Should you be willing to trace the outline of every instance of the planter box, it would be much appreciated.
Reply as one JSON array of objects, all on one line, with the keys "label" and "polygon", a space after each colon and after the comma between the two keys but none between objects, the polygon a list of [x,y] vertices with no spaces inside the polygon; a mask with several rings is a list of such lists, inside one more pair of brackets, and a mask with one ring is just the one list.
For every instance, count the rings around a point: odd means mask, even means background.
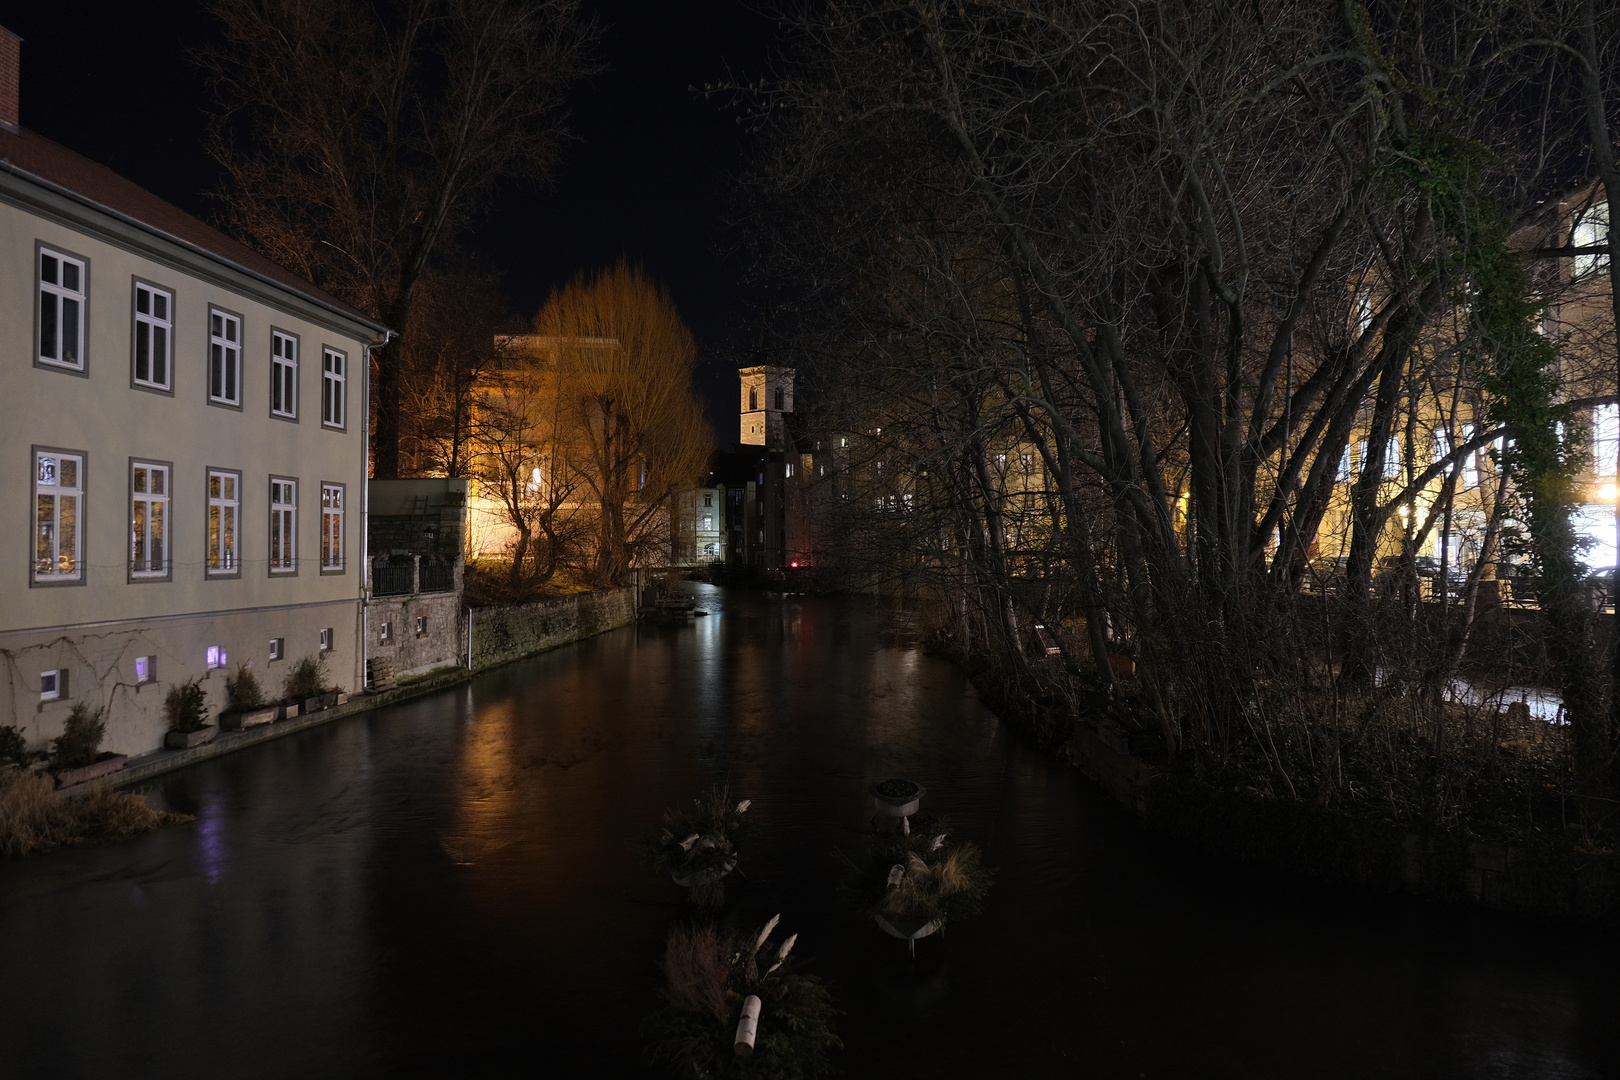
[{"label": "planter box", "polygon": [[305,699],[303,703],[303,712],[307,714],[329,708],[337,704],[337,694],[334,691]]},{"label": "planter box", "polygon": [[106,776],[123,768],[128,756],[115,754],[86,766],[58,771],[56,775],[56,787],[63,788],[85,783]]},{"label": "planter box", "polygon": [[926,793],[926,789],[920,785],[916,785],[915,791],[905,796],[891,796],[880,794],[875,784],[871,793],[877,808],[880,812],[891,817],[904,818],[917,813],[921,799]]},{"label": "planter box", "polygon": [[347,703],[350,699],[350,694],[341,692],[334,695],[335,699],[334,705],[342,705]]},{"label": "planter box", "polygon": [[272,722],[278,718],[279,710],[277,706],[269,706],[248,712],[240,713],[222,713],[219,719],[221,728],[225,730],[240,730]]},{"label": "planter box", "polygon": [[294,718],[300,715],[300,705],[294,704],[277,705],[277,719],[284,720]]},{"label": "planter box", "polygon": [[[163,746],[170,749],[185,749],[211,742],[217,735],[221,728],[210,725],[206,725],[196,731],[190,732],[183,732],[171,730],[166,733]],[[222,725],[225,717],[221,717]],[[226,714],[234,716],[238,714]]]}]

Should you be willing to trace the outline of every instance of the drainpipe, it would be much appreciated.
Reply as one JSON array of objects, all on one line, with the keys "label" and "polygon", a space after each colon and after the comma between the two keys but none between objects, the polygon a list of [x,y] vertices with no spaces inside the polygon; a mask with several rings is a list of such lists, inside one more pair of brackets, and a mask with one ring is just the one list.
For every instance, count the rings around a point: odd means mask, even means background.
[{"label": "drainpipe", "polygon": [[384,329],[382,341],[366,346],[362,399],[363,435],[361,442],[362,472],[364,479],[362,494],[360,540],[360,611],[359,690],[366,689],[368,672],[369,624],[368,617],[370,593],[369,582],[369,491],[370,469],[369,446],[369,407],[371,360],[374,349],[385,347],[396,334],[394,330]]}]

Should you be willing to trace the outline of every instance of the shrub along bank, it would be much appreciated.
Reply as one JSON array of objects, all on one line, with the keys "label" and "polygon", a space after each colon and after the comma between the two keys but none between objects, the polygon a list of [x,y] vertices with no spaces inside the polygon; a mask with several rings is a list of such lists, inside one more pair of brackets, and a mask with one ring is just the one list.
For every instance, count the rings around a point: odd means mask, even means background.
[{"label": "shrub along bank", "polygon": [[[970,663],[945,646],[937,650],[966,669],[981,698],[997,715],[1069,761],[1154,830],[1193,842],[1210,854],[1385,891],[1413,893],[1437,901],[1475,902],[1492,907],[1594,921],[1620,918],[1620,858],[1612,848],[1584,840],[1557,782],[1569,764],[1564,732],[1530,716],[1449,716],[1449,734],[1441,732],[1440,749],[1414,736],[1399,752],[1416,761],[1451,753],[1451,773],[1467,775],[1469,782],[1449,789],[1427,781],[1421,764],[1409,791],[1379,790],[1359,781],[1352,757],[1340,789],[1286,792],[1252,762],[1201,760],[1190,754],[1167,755],[1161,739],[1136,718],[1129,698],[1065,700],[1040,679],[1017,676]],[[1476,769],[1455,768],[1472,745]]]}]

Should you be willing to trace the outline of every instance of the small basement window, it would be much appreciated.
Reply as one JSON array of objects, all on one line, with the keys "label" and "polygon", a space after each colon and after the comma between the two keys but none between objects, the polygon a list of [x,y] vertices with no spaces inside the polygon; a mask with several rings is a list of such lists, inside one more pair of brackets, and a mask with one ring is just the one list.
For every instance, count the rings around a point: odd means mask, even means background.
[{"label": "small basement window", "polygon": [[40,677],[40,701],[46,701],[58,700],[66,696],[67,671],[63,669],[54,669],[41,672]]},{"label": "small basement window", "polygon": [[213,670],[225,667],[228,661],[227,652],[224,646],[210,646],[206,648],[205,665],[208,670]]},{"label": "small basement window", "polygon": [[386,643],[390,641],[392,637],[392,620],[383,620],[380,624],[380,632],[379,639],[381,643]]},{"label": "small basement window", "polygon": [[332,628],[325,628],[320,631],[319,642],[319,649],[323,652],[330,651],[333,647],[333,632]]},{"label": "small basement window", "polygon": [[148,684],[156,681],[155,676],[155,656],[142,656],[136,658],[135,664],[136,674],[136,681],[138,685]]},{"label": "small basement window", "polygon": [[415,632],[417,637],[421,637],[427,634],[428,619],[426,615],[418,615],[415,620]]},{"label": "small basement window", "polygon": [[273,661],[282,659],[284,655],[284,638],[277,637],[269,640],[269,659]]}]

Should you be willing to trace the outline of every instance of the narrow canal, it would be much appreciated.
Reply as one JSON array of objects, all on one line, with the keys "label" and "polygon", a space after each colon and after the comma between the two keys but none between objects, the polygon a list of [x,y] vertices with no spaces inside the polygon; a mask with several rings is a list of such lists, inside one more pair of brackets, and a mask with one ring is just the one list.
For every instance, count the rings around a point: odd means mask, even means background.
[{"label": "narrow canal", "polygon": [[[1620,957],[1612,932],[1584,935],[1523,920],[1338,889],[1211,861],[1149,833],[989,714],[951,667],[923,653],[866,601],[772,598],[703,588],[699,605],[715,613],[686,627],[630,628],[490,674],[465,687],[317,729],[171,775],[152,795],[198,820],[133,842],[0,862],[0,1077],[644,1076],[636,1031],[652,1002],[663,935],[680,910],[679,890],[638,863],[630,845],[664,808],[720,781],[753,800],[757,829],[732,908],[755,925],[777,912],[844,1009],[838,1063],[847,1077],[1620,1077]],[[918,958],[839,905],[834,849],[860,844],[872,781],[896,773],[927,785],[926,811],[949,814],[999,871],[983,915],[918,944]]]}]

